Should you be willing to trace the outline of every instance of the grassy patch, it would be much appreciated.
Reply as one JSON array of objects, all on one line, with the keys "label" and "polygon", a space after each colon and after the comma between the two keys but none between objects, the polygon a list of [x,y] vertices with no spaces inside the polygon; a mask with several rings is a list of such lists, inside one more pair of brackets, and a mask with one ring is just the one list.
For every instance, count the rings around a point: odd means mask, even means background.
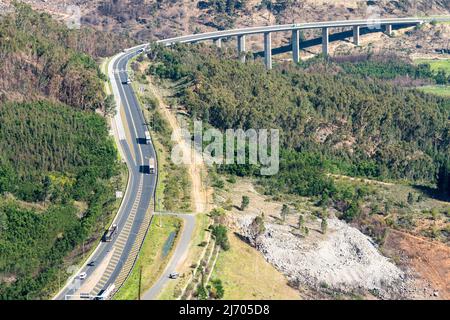
[{"label": "grassy patch", "polygon": [[418,88],[420,90],[426,93],[432,94],[444,97],[450,97],[450,86],[441,86],[435,85],[437,86],[426,86]]},{"label": "grassy patch", "polygon": [[194,231],[193,236],[190,247],[188,251],[188,256],[183,266],[179,270],[180,274],[185,274],[185,276],[173,281],[170,281],[158,297],[159,300],[172,300],[178,298],[179,295],[182,289],[186,286],[189,276],[194,269],[193,267],[198,261],[202,254],[203,250],[205,250],[205,247],[199,245],[203,242],[206,241],[208,234],[206,230],[209,225],[209,217],[205,214],[196,214],[196,227]]},{"label": "grassy patch", "polygon": [[[114,298],[117,300],[134,300],[138,298],[139,275],[142,267],[142,277],[141,292],[143,293],[151,287],[164,270],[171,256],[171,250],[168,255],[163,256],[163,248],[170,235],[174,232],[178,233],[182,224],[182,220],[176,217],[168,216],[155,216],[146,238],[135,266],[130,276]],[[176,243],[177,239],[173,242]]]},{"label": "grassy patch", "polygon": [[431,68],[432,71],[436,72],[440,70],[444,70],[447,74],[450,74],[450,59],[418,59],[414,61],[417,64],[429,64]]},{"label": "grassy patch", "polygon": [[287,285],[287,279],[265,260],[259,252],[242,241],[237,236],[230,234],[229,238],[231,246],[230,250],[226,251],[221,251],[218,259],[211,279],[222,279],[225,292],[224,299],[238,299],[236,300],[247,299],[255,300],[262,299],[300,299],[300,294],[295,290]]}]

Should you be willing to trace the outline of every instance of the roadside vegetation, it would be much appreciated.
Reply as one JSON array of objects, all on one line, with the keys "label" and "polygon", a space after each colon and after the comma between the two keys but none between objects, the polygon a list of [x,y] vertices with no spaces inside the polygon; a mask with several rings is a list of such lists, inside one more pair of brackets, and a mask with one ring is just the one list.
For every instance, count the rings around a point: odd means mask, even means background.
[{"label": "roadside vegetation", "polygon": [[182,227],[182,220],[176,217],[168,216],[154,216],[146,238],[143,245],[137,261],[129,277],[119,291],[113,298],[117,300],[137,300],[139,296],[139,282],[141,282],[141,296],[151,287],[162,274],[170,259],[177,242],[179,233]]},{"label": "roadside vegetation", "polygon": [[142,108],[157,149],[158,157],[158,165],[160,166],[156,200],[158,210],[177,212],[185,212],[190,210],[191,193],[191,189],[186,167],[175,165],[170,159],[173,142],[171,139],[172,131],[169,124],[162,114],[159,102],[152,93],[149,87],[149,81],[145,73],[141,72],[142,65],[145,69],[145,57],[141,54],[135,61],[131,62],[131,67],[136,81],[133,86],[140,102]]},{"label": "roadside vegetation", "polygon": [[[172,49],[155,46],[149,56],[152,62],[147,69],[148,74],[177,83],[179,103],[185,106],[193,118],[202,119],[222,130],[230,128],[279,128],[281,135],[280,173],[271,177],[259,177],[259,167],[252,165],[236,165],[218,166],[217,173],[254,177],[265,193],[276,197],[288,194],[313,198],[319,207],[330,207],[337,211],[337,215],[348,222],[359,221],[365,230],[367,215],[373,213],[389,215],[391,210],[397,211],[407,207],[407,199],[389,204],[377,198],[376,193],[371,187],[333,178],[330,174],[363,179],[398,182],[415,186],[425,195],[444,200],[449,199],[449,166],[450,142],[449,131],[450,100],[414,90],[413,80],[426,83],[435,83],[441,78],[448,82],[448,75],[436,72],[428,65],[418,66],[392,55],[343,57],[327,60],[319,57],[295,66],[289,64],[277,66],[273,71],[267,72],[259,61],[252,61],[242,64],[235,60],[233,52],[200,45],[194,46],[179,45]],[[223,180],[219,177],[212,184],[217,188],[223,188]],[[398,215],[393,223],[400,225],[404,218]],[[445,227],[438,238],[446,239]],[[443,208],[438,210],[441,216],[447,212]]]},{"label": "roadside vegetation", "polygon": [[230,250],[226,251],[221,251],[212,275],[212,279],[222,279],[224,294],[223,299],[230,300],[248,300],[289,299],[300,299],[299,293],[288,285],[288,280],[276,270],[273,266],[268,263],[260,253],[246,243],[242,241],[234,234],[230,236]]}]

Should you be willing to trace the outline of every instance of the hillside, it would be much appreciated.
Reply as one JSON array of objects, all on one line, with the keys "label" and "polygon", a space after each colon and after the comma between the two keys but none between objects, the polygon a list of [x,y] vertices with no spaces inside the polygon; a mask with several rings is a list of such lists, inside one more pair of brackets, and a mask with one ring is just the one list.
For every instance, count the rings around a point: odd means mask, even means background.
[{"label": "hillside", "polygon": [[[45,10],[62,18],[67,18],[66,6],[71,5],[78,5],[81,9],[83,24],[89,25],[101,30],[113,31],[120,33],[128,33],[141,40],[147,40],[203,31],[236,27],[283,23],[319,21],[371,17],[375,14],[383,17],[432,14],[445,14],[450,12],[450,3],[444,0],[392,1],[384,0],[375,2],[354,0],[327,0],[315,1],[311,0],[297,1],[275,0],[244,0],[226,1],[208,0],[204,1],[178,0],[167,1],[145,0],[125,0],[121,1],[109,0],[76,1],[58,0],[47,2],[36,0],[23,0],[41,10]],[[1,0],[7,3],[11,0]]]},{"label": "hillside", "polygon": [[[445,297],[448,284],[448,255],[450,200],[450,141],[449,132],[450,100],[422,93],[415,88],[421,84],[450,83],[450,74],[425,64],[418,64],[390,52],[383,54],[358,54],[327,59],[318,57],[299,64],[279,63],[268,73],[262,62],[249,56],[245,64],[235,61],[236,52],[199,44],[194,46],[179,45],[171,49],[154,46],[144,61],[155,85],[160,87],[173,111],[200,120],[223,131],[229,128],[279,128],[281,135],[280,173],[272,177],[261,177],[257,165],[227,165],[209,168],[210,185],[214,186],[215,204],[223,209],[217,219],[260,251],[266,259],[288,278],[291,286],[299,289],[303,297],[333,299],[377,298],[386,299],[408,299]],[[239,280],[232,280],[242,274],[241,270],[230,271],[218,263],[217,278],[223,277],[225,290],[233,291]],[[219,262],[228,261],[230,253],[219,254]],[[427,244],[427,253],[419,252]],[[244,196],[249,200],[244,208]],[[434,267],[440,272],[429,272]]]},{"label": "hillside", "polygon": [[[311,197],[321,206],[330,207],[337,211],[337,216],[347,221],[365,220],[365,213],[388,214],[393,206],[401,213],[405,205],[403,201],[372,199],[373,191],[369,188],[337,182],[330,178],[331,174],[391,181],[428,186],[422,188],[433,197],[449,199],[450,140],[449,131],[450,101],[406,87],[401,77],[422,81],[435,81],[436,74],[426,65],[415,66],[391,56],[387,57],[351,57],[346,61],[328,61],[318,58],[299,65],[282,64],[268,73],[259,61],[242,64],[232,59],[222,59],[227,52],[200,45],[193,47],[179,45],[175,50],[155,47],[149,56],[152,63],[146,72],[158,78],[176,81],[173,105],[183,105],[194,118],[206,120],[213,126],[222,130],[229,128],[278,128],[281,136],[280,172],[272,177],[261,177],[257,179],[264,192],[278,197],[289,194]],[[254,165],[225,165],[218,168],[218,172],[244,176],[259,177],[259,167]],[[392,223],[410,225],[404,216],[397,216]],[[378,237],[377,231],[370,229],[374,237]]]},{"label": "hillside", "polygon": [[101,56],[108,56],[120,49],[121,44],[126,47],[131,45],[131,41],[122,41],[123,37],[116,37],[86,28],[81,30],[69,30],[64,24],[53,20],[49,14],[33,12],[29,6],[17,4],[13,12],[0,19],[0,71],[2,75],[0,82],[0,97],[2,101],[9,100],[22,101],[31,99],[48,98],[54,101],[61,101],[76,108],[93,110],[103,108],[105,97],[102,90],[103,78],[94,58]]},{"label": "hillside", "polygon": [[119,184],[114,180],[119,172],[116,149],[109,135],[106,120],[94,111],[104,108],[107,100],[103,91],[104,78],[100,72],[94,56],[87,55],[90,50],[82,50],[83,46],[88,46],[87,37],[94,35],[88,31],[70,31],[62,24],[52,20],[50,16],[32,11],[28,6],[17,5],[16,9],[0,19],[0,71],[2,75],[0,84],[0,299],[46,299],[52,296],[70,272],[69,266],[77,263],[98,239],[116,206],[114,190]]},{"label": "hillside", "polygon": [[[189,112],[221,129],[232,128],[280,128],[282,145],[287,149],[319,153],[329,167],[336,167],[348,174],[354,174],[377,177],[418,180],[433,182],[436,171],[436,164],[448,151],[448,131],[449,101],[413,90],[399,88],[397,83],[386,83],[387,79],[401,76],[434,81],[432,73],[405,63],[389,64],[382,58],[352,64],[348,62],[327,62],[319,58],[308,62],[299,67],[288,64],[281,65],[273,72],[267,73],[259,61],[240,64],[230,56],[234,53],[219,52],[204,46],[195,47],[179,46],[176,51],[158,48],[151,55],[155,63],[147,70],[151,74],[187,83],[179,87],[182,100]],[[229,53],[229,59],[222,59]],[[379,100],[382,92],[384,100]]]},{"label": "hillside", "polygon": [[[76,111],[66,106],[44,102],[34,103],[8,103],[0,105],[0,193],[0,298],[5,299],[16,299],[45,298],[54,291],[59,270],[66,255],[78,245],[87,240],[94,234],[101,233],[99,222],[104,222],[114,203],[113,192],[109,179],[118,172],[115,164],[116,152],[112,142],[109,138],[105,121],[98,115]],[[65,275],[64,270],[59,275]]]}]

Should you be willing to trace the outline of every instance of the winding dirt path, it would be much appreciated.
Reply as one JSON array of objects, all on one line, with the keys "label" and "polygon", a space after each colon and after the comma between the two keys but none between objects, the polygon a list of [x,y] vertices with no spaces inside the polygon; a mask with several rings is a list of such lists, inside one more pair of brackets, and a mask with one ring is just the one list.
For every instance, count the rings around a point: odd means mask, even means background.
[{"label": "winding dirt path", "polygon": [[[205,180],[207,172],[205,164],[200,154],[196,150],[192,150],[191,159],[190,163],[187,166],[192,185],[191,194],[191,199],[193,211],[196,213],[203,213],[209,211],[210,207],[208,199],[208,192],[206,187],[203,182]],[[172,141],[179,145],[184,155],[185,154],[190,154],[192,147],[183,138],[181,132],[181,127],[175,115],[170,111],[170,107],[166,104],[159,90],[152,84],[150,79],[150,83],[149,87],[152,93],[159,103],[159,108],[168,122],[172,130]]]}]

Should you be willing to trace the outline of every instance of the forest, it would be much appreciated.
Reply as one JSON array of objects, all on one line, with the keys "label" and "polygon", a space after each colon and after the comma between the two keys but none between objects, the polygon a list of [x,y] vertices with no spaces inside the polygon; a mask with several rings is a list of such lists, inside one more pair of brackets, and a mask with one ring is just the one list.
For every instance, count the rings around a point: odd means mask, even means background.
[{"label": "forest", "polygon": [[[333,173],[384,180],[397,179],[418,183],[431,184],[447,179],[450,136],[449,127],[450,101],[387,81],[398,75],[435,82],[442,76],[430,71],[429,65],[413,66],[401,60],[386,64],[382,58],[368,58],[357,61],[333,61],[320,57],[299,65],[281,64],[268,73],[261,62],[251,60],[244,64],[235,61],[236,52],[212,48],[201,44],[196,46],[180,45],[171,49],[156,46],[148,57],[153,61],[147,72],[161,78],[179,82],[179,98],[194,118],[202,119],[222,130],[229,128],[273,128],[280,129],[282,147],[280,173],[272,177],[260,179],[268,189],[294,193],[305,196],[325,195],[331,197],[339,192],[326,174]],[[258,170],[249,166],[232,165],[218,169],[240,175],[257,175]]]},{"label": "forest", "polygon": [[73,250],[85,245],[88,250],[98,239],[107,225],[115,206],[113,179],[119,172],[116,149],[109,135],[106,120],[96,111],[103,109],[106,100],[103,90],[104,78],[95,59],[102,54],[110,54],[95,45],[95,32],[88,29],[70,30],[62,24],[51,19],[49,15],[35,12],[25,5],[15,4],[16,11],[0,19],[0,98],[0,299],[46,299],[55,294],[68,275],[67,268],[72,263],[76,264],[81,255]]},{"label": "forest", "polygon": [[[111,204],[115,199],[109,179],[117,173],[116,151],[112,141],[109,137],[105,121],[100,116],[75,110],[67,106],[45,102],[33,103],[5,103],[0,106],[0,192],[3,196],[0,200],[0,274],[2,279],[11,279],[0,283],[0,299],[17,299],[46,297],[50,293],[63,259],[73,248],[93,235],[94,231],[99,232],[99,221],[103,222]],[[75,202],[87,204],[87,209],[80,211]],[[38,203],[37,207],[26,205],[28,203]]]},{"label": "forest", "polygon": [[86,27],[79,30],[67,28],[63,23],[53,20],[49,14],[34,11],[27,5],[20,3],[15,3],[15,12],[0,18],[0,71],[2,75],[0,79],[0,101],[12,100],[21,101],[46,97],[84,110],[104,109],[103,77],[95,60],[98,57],[111,55],[122,48],[131,46],[133,42],[121,36],[95,31]]}]

